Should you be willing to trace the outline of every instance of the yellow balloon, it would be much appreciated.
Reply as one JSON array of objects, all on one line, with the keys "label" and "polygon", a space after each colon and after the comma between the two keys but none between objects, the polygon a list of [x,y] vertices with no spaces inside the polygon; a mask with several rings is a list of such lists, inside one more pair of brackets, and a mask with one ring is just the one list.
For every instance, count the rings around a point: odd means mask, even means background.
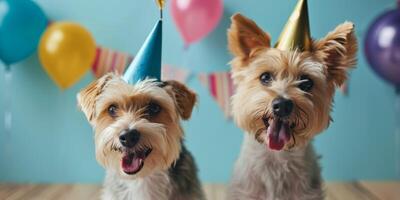
[{"label": "yellow balloon", "polygon": [[71,86],[81,79],[91,66],[95,58],[96,50],[96,44],[90,33],[84,28],[76,23],[66,22],[56,22],[58,23],[51,24],[44,33],[40,41],[39,48],[39,58],[42,65],[45,70],[56,84],[63,89],[65,89]]}]

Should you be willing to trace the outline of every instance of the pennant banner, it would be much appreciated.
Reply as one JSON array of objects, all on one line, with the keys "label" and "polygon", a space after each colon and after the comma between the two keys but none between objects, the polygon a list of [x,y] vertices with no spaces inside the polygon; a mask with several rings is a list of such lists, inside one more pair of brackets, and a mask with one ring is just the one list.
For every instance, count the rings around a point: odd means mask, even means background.
[{"label": "pennant banner", "polygon": [[[95,77],[98,78],[102,77],[105,74],[112,72],[119,74],[123,74],[125,70],[132,61],[134,57],[126,53],[112,50],[107,48],[101,47],[97,47],[96,52],[96,57],[94,62],[92,66],[92,71]],[[189,70],[171,66],[172,65],[163,65],[162,70],[162,80],[175,80],[184,83],[189,79],[191,74]]]},{"label": "pennant banner", "polygon": [[[230,72],[216,72],[212,73],[202,73],[197,75],[201,83],[206,87],[210,94],[223,111],[225,116],[229,119],[232,117],[231,111],[230,100],[234,92],[234,87]],[[92,67],[93,74],[98,78],[109,72],[114,72],[122,75],[128,65],[132,62],[133,56],[126,53],[117,51],[102,47],[97,47],[96,57]],[[190,70],[165,64],[162,66],[162,80],[175,80],[184,83],[188,81],[192,74]],[[346,82],[340,89],[344,95],[348,95],[348,82]]]},{"label": "pennant banner", "polygon": [[232,117],[230,101],[232,95],[233,95],[234,91],[234,87],[230,72],[215,72],[217,73],[204,74],[200,74],[199,77],[200,82],[207,88],[214,99],[216,101],[223,111],[225,115],[225,117],[230,118]]},{"label": "pennant banner", "polygon": [[[95,60],[92,66],[92,71],[96,78],[99,78],[108,73],[113,72],[118,74],[122,74],[132,61],[133,60],[133,56],[126,53],[117,51],[102,47],[97,47]],[[189,70],[185,69],[181,69],[177,67],[173,67],[170,65],[163,65],[162,70],[162,80],[175,80],[184,83],[187,81],[191,74]]]}]

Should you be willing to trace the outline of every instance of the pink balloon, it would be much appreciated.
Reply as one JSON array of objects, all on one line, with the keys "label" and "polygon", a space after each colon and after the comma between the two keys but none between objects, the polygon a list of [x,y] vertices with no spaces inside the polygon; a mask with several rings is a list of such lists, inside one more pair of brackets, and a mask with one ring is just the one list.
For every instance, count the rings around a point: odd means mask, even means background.
[{"label": "pink balloon", "polygon": [[209,34],[218,24],[222,16],[223,12],[223,0],[171,0],[171,12],[175,22],[185,42],[185,45],[188,45],[197,41],[203,38]]}]

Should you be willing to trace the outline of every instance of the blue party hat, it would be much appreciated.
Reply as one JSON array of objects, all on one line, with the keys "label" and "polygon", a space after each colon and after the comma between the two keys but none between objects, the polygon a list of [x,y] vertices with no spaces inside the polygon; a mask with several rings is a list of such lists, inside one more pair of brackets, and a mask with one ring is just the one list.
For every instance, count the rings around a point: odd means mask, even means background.
[{"label": "blue party hat", "polygon": [[162,40],[162,20],[159,20],[147,38],[139,51],[132,62],[128,67],[123,77],[125,81],[131,84],[136,84],[137,82],[146,78],[154,78],[160,81],[161,79],[161,74]]}]

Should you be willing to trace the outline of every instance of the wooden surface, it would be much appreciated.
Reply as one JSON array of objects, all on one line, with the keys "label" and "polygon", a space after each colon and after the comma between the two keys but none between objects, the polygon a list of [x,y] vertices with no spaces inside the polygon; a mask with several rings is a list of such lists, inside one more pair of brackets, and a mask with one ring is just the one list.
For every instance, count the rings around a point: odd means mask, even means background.
[{"label": "wooden surface", "polygon": [[[3,200],[95,200],[99,199],[100,190],[100,186],[96,185],[83,185],[79,184],[69,185],[52,184],[48,185],[40,184],[29,184],[21,185],[0,183],[0,199]],[[326,188],[327,200],[400,200],[400,182],[351,182],[347,183],[327,183]],[[225,186],[217,184],[207,184],[203,187],[209,200],[223,200],[225,196]]]}]

